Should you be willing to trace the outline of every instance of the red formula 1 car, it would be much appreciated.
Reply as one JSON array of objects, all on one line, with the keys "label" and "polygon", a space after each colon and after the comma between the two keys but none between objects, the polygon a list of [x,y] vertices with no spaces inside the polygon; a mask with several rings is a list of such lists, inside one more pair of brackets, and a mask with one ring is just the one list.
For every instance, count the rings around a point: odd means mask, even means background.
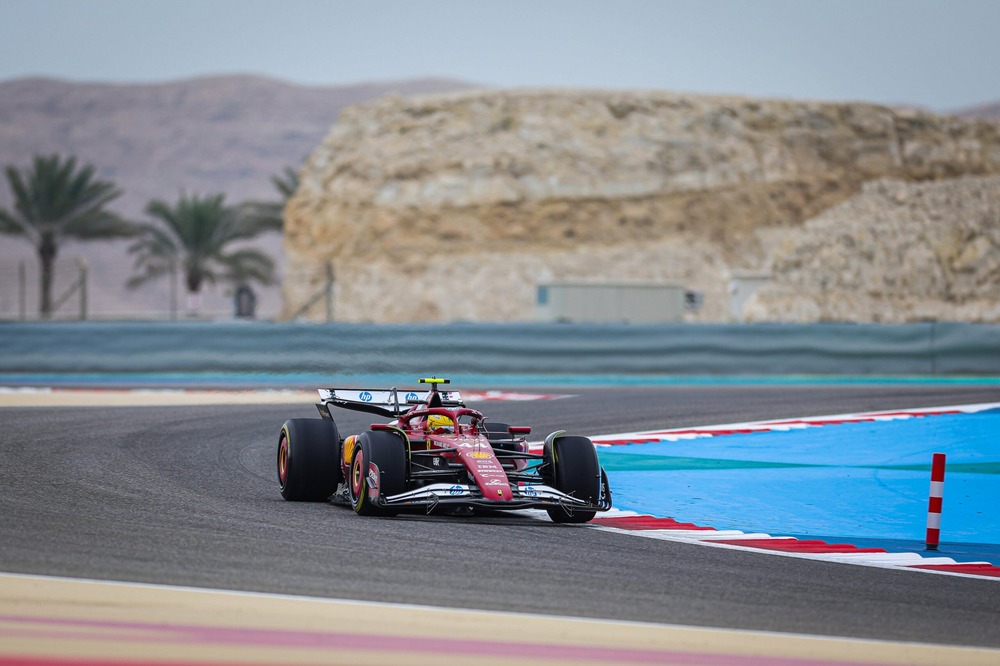
[{"label": "red formula 1 car", "polygon": [[[359,515],[393,515],[406,510],[432,511],[448,508],[466,510],[545,509],[554,522],[582,523],[611,508],[611,493],[605,471],[600,466],[594,445],[589,439],[557,431],[546,437],[542,453],[531,453],[525,438],[531,428],[491,422],[480,412],[465,406],[458,391],[439,391],[438,386],[450,380],[426,377],[419,382],[430,385],[430,390],[412,391],[392,389],[320,389],[319,419],[290,419],[282,426],[278,441],[277,468],[280,491],[285,500],[322,501],[333,496],[350,504]],[[341,438],[333,416],[332,406],[375,414],[392,419],[387,423],[372,424],[369,431]]]}]

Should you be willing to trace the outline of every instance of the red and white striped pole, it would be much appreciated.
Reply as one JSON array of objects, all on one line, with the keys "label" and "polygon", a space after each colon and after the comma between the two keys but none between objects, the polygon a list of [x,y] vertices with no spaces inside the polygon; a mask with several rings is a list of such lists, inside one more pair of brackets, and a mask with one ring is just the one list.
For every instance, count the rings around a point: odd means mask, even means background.
[{"label": "red and white striped pole", "polygon": [[946,455],[942,453],[934,453],[932,460],[931,482],[930,486],[926,540],[926,550],[937,550],[940,542],[940,534],[941,516],[943,501],[943,488],[944,484]]}]

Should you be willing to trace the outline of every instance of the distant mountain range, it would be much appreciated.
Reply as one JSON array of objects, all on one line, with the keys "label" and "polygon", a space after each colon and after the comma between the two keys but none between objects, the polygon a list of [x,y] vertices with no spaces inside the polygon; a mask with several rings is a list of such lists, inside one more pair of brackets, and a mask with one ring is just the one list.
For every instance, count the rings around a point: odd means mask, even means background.
[{"label": "distant mountain range", "polygon": [[[114,181],[124,192],[112,208],[131,217],[140,217],[150,199],[175,200],[179,193],[225,193],[230,204],[246,200],[276,200],[279,196],[269,180],[289,166],[297,169],[309,152],[321,142],[343,107],[388,94],[413,95],[469,88],[473,84],[449,79],[423,79],[329,87],[306,87],[254,76],[223,76],[154,84],[75,83],[38,77],[0,82],[0,166],[28,167],[34,154],[67,153],[96,166],[100,177]],[[162,293],[125,292],[121,285],[128,276],[128,263],[120,244],[89,244],[67,249],[60,258],[63,269],[57,268],[57,280],[64,284],[74,275],[73,257],[84,255],[92,266],[92,313],[146,313],[149,309],[164,310]],[[16,263],[25,258],[29,272],[28,312],[38,309],[34,294],[36,269],[31,247],[22,241],[0,235],[0,318],[8,318],[17,308]],[[280,239],[275,235],[262,242],[280,262]],[[6,180],[0,177],[0,205],[9,206],[11,199]],[[262,302],[265,314],[279,308],[276,291]],[[229,307],[225,300],[217,299],[217,308]],[[211,310],[211,295],[205,301]]]},{"label": "distant mountain range", "polygon": [[968,118],[1000,119],[1000,101],[996,103],[981,105],[956,111],[953,115]]},{"label": "distant mountain range", "polygon": [[[144,207],[153,197],[173,201],[181,192],[207,194],[223,192],[231,204],[246,200],[276,200],[278,196],[269,179],[289,166],[297,168],[309,152],[318,146],[344,107],[388,94],[413,95],[472,88],[475,84],[451,79],[423,79],[329,87],[307,87],[255,76],[223,76],[154,84],[76,83],[37,77],[0,82],[0,166],[26,167],[34,154],[67,153],[96,166],[100,177],[115,181],[125,193],[112,207],[129,217],[141,217]],[[85,257],[91,265],[91,312],[98,316],[165,312],[166,285],[155,285],[140,292],[125,292],[123,285],[131,269],[121,243],[71,246],[64,249],[57,267],[57,293],[75,277],[75,257]],[[31,247],[22,241],[0,235],[0,319],[16,316],[18,307],[17,264],[23,260],[28,270],[28,313],[37,311],[35,258]],[[277,289],[262,291],[261,313],[267,317],[281,308]],[[1000,118],[1000,103],[956,112],[961,116]],[[225,294],[206,294],[206,308],[222,312],[230,308]],[[279,236],[273,235],[261,242],[284,269]],[[10,195],[5,179],[0,179],[0,205],[10,205]]]},{"label": "distant mountain range", "polygon": [[230,201],[273,198],[275,194],[269,179],[287,166],[298,167],[308,152],[317,146],[336,119],[342,107],[391,93],[408,95],[468,88],[470,84],[444,78],[332,87],[305,87],[253,76],[228,76],[196,79],[159,84],[133,85],[80,83],[34,78],[0,82],[0,164],[27,165],[34,154],[58,153],[73,154],[97,167],[101,176],[117,181],[126,192],[118,204],[124,213],[138,214],[151,198],[173,199],[179,192],[198,193],[226,192]]}]

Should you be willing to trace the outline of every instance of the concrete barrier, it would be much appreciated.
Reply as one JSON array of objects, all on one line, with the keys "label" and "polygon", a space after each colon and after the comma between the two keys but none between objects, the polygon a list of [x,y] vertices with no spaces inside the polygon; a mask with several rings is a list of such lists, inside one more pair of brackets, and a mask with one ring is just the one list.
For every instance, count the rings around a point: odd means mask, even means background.
[{"label": "concrete barrier", "polygon": [[1000,325],[924,323],[911,325],[791,324],[729,325],[661,324],[655,325],[504,323],[462,323],[438,325],[290,324],[264,323],[156,323],[0,323],[0,373],[77,372],[252,372],[415,373],[428,372],[630,374],[738,375],[1000,375]]}]

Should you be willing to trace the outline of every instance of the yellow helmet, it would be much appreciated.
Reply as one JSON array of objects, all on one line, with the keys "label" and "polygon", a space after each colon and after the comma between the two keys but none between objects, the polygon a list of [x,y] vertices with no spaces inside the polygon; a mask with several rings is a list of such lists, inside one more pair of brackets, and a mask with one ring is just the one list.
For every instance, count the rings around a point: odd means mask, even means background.
[{"label": "yellow helmet", "polygon": [[454,428],[454,423],[452,419],[446,416],[436,414],[428,415],[427,422],[427,429],[433,431],[444,428]]}]

